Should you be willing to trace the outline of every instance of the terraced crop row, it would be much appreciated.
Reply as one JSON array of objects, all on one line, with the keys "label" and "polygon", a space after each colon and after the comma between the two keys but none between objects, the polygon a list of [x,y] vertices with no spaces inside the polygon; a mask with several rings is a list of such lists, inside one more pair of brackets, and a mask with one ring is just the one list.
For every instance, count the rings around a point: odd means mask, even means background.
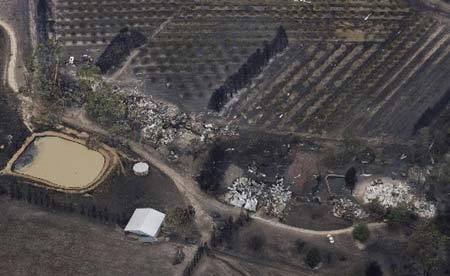
[{"label": "terraced crop row", "polygon": [[[263,78],[254,81],[251,89],[242,93],[238,102],[225,111],[226,115],[254,125],[291,131],[305,131],[338,135],[347,130],[352,130],[362,135],[378,135],[385,132],[401,136],[410,135],[415,122],[426,108],[433,105],[450,87],[448,80],[450,60],[450,34],[447,28],[427,18],[411,16],[381,42],[337,42],[326,45],[324,50],[304,51],[304,58],[288,63],[281,58],[273,63],[272,68],[268,68],[264,74],[275,75],[276,80]],[[312,43],[306,49],[320,47],[320,44]],[[428,77],[427,86],[419,81]],[[292,51],[302,52],[303,48],[299,47]]]},{"label": "terraced crop row", "polygon": [[[243,99],[249,104],[241,112],[253,118],[256,123],[280,122],[279,128],[298,121],[299,115],[314,113],[309,104],[319,107],[316,101],[326,101],[329,89],[340,89],[351,77],[356,64],[365,59],[381,43],[399,29],[404,19],[411,17],[411,10],[400,0],[382,0],[378,1],[360,0],[317,0],[310,4],[288,0],[225,0],[221,1],[203,0],[166,0],[111,0],[53,0],[54,35],[64,47],[65,52],[75,56],[86,53],[96,58],[119,30],[125,27],[131,27],[152,38],[146,46],[140,48],[126,64],[125,73],[145,81],[146,88],[154,94],[175,102],[192,111],[205,110],[211,93],[230,75],[234,73],[257,48],[262,48],[263,42],[271,39],[279,25],[283,25],[289,37],[290,47],[286,54],[293,66],[279,66],[280,73],[288,78],[287,86],[266,84],[270,89],[256,95],[258,100]],[[274,107],[275,113],[261,116],[253,109],[266,100]],[[282,94],[276,90],[282,86]],[[303,106],[304,101],[309,105]]]}]

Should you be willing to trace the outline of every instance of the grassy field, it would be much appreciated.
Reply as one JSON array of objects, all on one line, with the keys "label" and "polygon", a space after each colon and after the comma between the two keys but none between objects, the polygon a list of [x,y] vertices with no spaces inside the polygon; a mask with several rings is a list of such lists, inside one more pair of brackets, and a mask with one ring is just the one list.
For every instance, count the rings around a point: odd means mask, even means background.
[{"label": "grassy field", "polygon": [[0,195],[0,207],[2,211],[0,218],[0,233],[3,238],[0,244],[0,256],[2,263],[0,270],[0,275],[133,275],[173,275],[180,274],[185,265],[172,266],[172,261],[177,247],[182,247],[187,257],[193,254],[194,249],[187,246],[167,242],[154,245],[146,245],[126,238],[119,227],[115,229],[101,224],[95,223],[83,218],[65,213],[51,212],[35,207],[23,202],[12,201]]}]

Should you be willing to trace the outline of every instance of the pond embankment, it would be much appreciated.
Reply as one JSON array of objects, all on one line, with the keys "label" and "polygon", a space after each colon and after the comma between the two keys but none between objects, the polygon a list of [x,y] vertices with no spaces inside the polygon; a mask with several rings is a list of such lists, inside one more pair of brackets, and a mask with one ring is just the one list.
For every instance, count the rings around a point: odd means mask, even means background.
[{"label": "pond embankment", "polygon": [[36,133],[27,138],[25,142],[8,163],[3,173],[31,180],[37,185],[43,185],[63,192],[82,193],[93,189],[105,179],[113,170],[119,162],[119,158],[113,149],[103,144],[99,145],[95,150],[91,149],[86,146],[86,140],[58,132],[47,131],[42,133]]}]

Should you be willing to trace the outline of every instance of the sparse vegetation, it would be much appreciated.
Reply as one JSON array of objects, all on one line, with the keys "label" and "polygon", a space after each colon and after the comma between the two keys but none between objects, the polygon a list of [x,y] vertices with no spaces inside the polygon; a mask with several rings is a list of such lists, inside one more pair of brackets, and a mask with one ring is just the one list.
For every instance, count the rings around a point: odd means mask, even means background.
[{"label": "sparse vegetation", "polygon": [[423,275],[431,275],[432,272],[438,270],[440,265],[446,265],[446,256],[450,239],[438,231],[434,224],[425,222],[420,224],[414,231],[409,240],[408,253],[422,266]]}]

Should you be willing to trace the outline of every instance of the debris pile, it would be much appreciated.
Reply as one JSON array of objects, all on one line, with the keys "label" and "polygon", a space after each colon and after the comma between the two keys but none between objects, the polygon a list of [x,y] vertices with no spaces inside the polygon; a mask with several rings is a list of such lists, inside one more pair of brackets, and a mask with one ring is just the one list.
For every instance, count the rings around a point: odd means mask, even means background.
[{"label": "debris pile", "polygon": [[416,197],[412,192],[411,188],[403,181],[395,180],[385,177],[385,178],[373,180],[369,186],[368,186],[364,195],[364,202],[367,203],[376,199],[385,207],[394,207],[402,203],[406,203],[419,217],[432,218],[436,212],[436,206],[431,202],[426,201],[425,199]]},{"label": "debris pile", "polygon": [[241,177],[236,179],[230,187],[228,187],[228,191],[225,196],[226,201],[227,201],[232,205],[239,208],[244,208],[251,211],[256,211],[258,202],[258,199],[263,197],[264,195],[263,191],[266,187],[264,183],[260,183],[252,179],[245,177]]},{"label": "debris pile", "polygon": [[134,124],[138,124],[141,129],[141,133],[144,140],[157,146],[166,145],[171,142],[181,133],[190,129],[188,117],[186,113],[181,112],[174,106],[166,104],[164,105],[156,102],[146,97],[134,94],[128,97],[129,105],[129,118]]},{"label": "debris pile", "polygon": [[362,210],[360,206],[349,199],[348,199],[341,198],[333,202],[334,206],[333,207],[333,215],[336,217],[343,218],[351,221],[355,219],[362,219],[367,217],[369,215],[363,210]]},{"label": "debris pile", "polygon": [[282,217],[284,211],[291,198],[292,193],[289,186],[285,185],[283,178],[279,178],[275,184],[270,186],[263,183],[258,182],[253,179],[245,177],[241,177],[236,179],[230,187],[228,187],[228,191],[225,196],[225,200],[235,207],[244,208],[250,211],[255,211],[260,208],[264,210],[266,214],[277,217]]},{"label": "debris pile", "polygon": [[158,102],[146,96],[139,93],[136,88],[132,91],[127,91],[128,96],[127,99],[129,112],[128,119],[131,125],[135,128],[141,129],[142,138],[147,142],[157,147],[166,145],[172,142],[178,137],[182,136],[197,137],[201,142],[205,142],[214,138],[220,135],[230,136],[237,135],[238,131],[237,127],[232,125],[218,126],[211,123],[204,123],[201,116],[187,114],[174,105],[164,102]]},{"label": "debris pile", "polygon": [[266,213],[272,216],[276,217],[280,217],[283,215],[283,211],[286,209],[287,205],[291,198],[292,193],[289,186],[285,186],[284,182],[284,178],[278,178],[276,184],[270,187],[265,201],[265,205],[263,207]]}]

